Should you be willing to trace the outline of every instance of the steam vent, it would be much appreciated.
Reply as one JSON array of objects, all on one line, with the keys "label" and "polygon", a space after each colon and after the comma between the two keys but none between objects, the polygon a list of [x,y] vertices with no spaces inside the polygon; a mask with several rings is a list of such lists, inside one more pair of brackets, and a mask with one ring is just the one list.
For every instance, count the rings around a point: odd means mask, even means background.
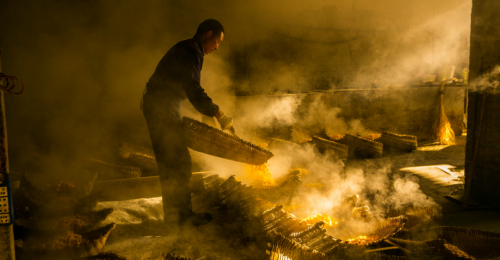
[{"label": "steam vent", "polygon": [[0,2],[0,260],[381,260],[500,259],[500,11],[500,0],[279,0],[272,1],[186,0],[121,1],[117,0],[20,0]]}]

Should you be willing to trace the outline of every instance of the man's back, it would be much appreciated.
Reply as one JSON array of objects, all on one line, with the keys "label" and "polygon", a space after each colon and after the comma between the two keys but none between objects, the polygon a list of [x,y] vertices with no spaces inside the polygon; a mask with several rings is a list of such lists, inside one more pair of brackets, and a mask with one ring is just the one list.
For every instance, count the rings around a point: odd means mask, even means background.
[{"label": "man's back", "polygon": [[166,98],[170,100],[185,99],[186,96],[183,90],[183,85],[194,84],[199,84],[200,75],[203,62],[203,53],[200,46],[193,39],[189,39],[177,43],[168,51],[160,61],[155,71],[148,81],[148,89],[147,93],[160,99]]},{"label": "man's back", "polygon": [[165,109],[178,115],[182,101],[187,97],[196,109],[201,113],[207,116],[212,117],[219,111],[219,107],[212,102],[200,84],[201,71],[203,63],[203,47],[201,42],[194,39],[188,39],[178,43],[171,48],[160,61],[155,71],[151,77],[147,85],[147,91],[143,101],[155,103],[161,109]]}]

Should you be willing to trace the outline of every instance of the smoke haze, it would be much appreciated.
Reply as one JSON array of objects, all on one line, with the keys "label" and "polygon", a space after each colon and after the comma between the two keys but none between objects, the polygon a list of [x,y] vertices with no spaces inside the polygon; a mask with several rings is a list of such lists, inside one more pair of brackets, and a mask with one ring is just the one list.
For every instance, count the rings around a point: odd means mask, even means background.
[{"label": "smoke haze", "polygon": [[[383,1],[376,4],[363,0],[341,1],[316,1],[311,3],[280,1],[270,3],[259,1],[248,3],[229,1],[210,2],[184,1],[115,2],[111,1],[29,1],[3,2],[0,45],[3,50],[3,73],[17,76],[26,84],[25,95],[6,97],[12,165],[15,170],[30,170],[33,158],[26,155],[56,153],[66,160],[102,153],[111,152],[102,148],[117,138],[150,147],[149,137],[138,105],[145,83],[166,51],[178,41],[192,37],[199,22],[207,18],[217,18],[225,25],[226,37],[219,51],[206,57],[202,77],[202,85],[224,111],[235,118],[240,130],[277,123],[296,124],[298,119],[293,115],[302,98],[271,101],[266,100],[246,102],[234,97],[235,93],[299,92],[337,88],[366,87],[374,81],[381,85],[407,82],[415,69],[425,73],[435,73],[442,64],[453,64],[458,67],[468,65],[468,45],[470,2],[457,0],[441,1]],[[340,122],[341,129],[357,128],[358,122]],[[307,119],[303,124],[314,124],[316,120],[324,120],[323,115]],[[337,110],[325,111],[326,116],[335,116]]]}]

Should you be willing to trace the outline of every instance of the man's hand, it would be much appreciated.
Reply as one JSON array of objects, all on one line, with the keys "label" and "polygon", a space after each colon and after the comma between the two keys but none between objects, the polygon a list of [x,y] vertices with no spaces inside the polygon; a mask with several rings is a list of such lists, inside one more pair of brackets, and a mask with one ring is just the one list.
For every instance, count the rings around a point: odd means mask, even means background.
[{"label": "man's hand", "polygon": [[221,129],[224,130],[228,130],[232,128],[233,123],[233,119],[230,117],[224,114],[216,119],[218,120],[218,121],[221,126]]}]

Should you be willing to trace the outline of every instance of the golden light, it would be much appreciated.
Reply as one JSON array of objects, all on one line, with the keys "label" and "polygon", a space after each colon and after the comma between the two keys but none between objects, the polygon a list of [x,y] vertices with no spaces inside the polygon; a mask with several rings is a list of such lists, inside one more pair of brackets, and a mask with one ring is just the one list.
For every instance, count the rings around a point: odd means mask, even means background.
[{"label": "golden light", "polygon": [[308,224],[312,225],[318,222],[323,221],[325,224],[325,228],[329,228],[334,227],[337,225],[338,225],[338,221],[336,219],[332,218],[325,214],[317,214],[317,215],[303,219],[304,222],[305,220]]},{"label": "golden light", "polygon": [[327,187],[323,184],[321,183],[308,183],[303,185],[305,186],[312,189],[323,189]]},{"label": "golden light", "polygon": [[357,237],[352,239],[348,239],[347,241],[349,244],[360,245],[364,245],[370,242],[373,239],[366,237],[368,236],[359,236]]},{"label": "golden light", "polygon": [[257,165],[246,165],[245,168],[245,175],[248,180],[250,180],[251,185],[256,188],[269,188],[276,187],[277,185],[275,181],[272,177],[272,175],[269,169],[269,165],[266,163],[267,164]]},{"label": "golden light", "polygon": [[443,125],[437,129],[437,138],[440,143],[446,145],[450,145],[454,144],[455,138],[455,134],[449,122],[447,121],[446,121],[442,123]]},{"label": "golden light", "polygon": [[284,210],[289,212],[297,210],[301,208],[302,208],[302,206],[298,204],[292,204],[288,205],[282,205],[285,207],[283,208]]}]

